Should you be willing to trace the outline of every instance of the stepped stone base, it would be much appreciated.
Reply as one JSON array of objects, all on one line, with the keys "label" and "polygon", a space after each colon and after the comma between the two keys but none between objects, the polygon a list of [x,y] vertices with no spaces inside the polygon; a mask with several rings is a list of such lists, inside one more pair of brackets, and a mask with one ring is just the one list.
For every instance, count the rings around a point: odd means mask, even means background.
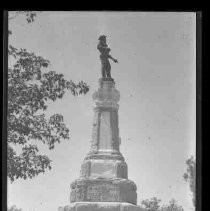
[{"label": "stepped stone base", "polygon": [[130,203],[135,205],[137,201],[136,184],[132,181],[127,179],[113,178],[115,179],[108,178],[110,179],[105,178],[89,179],[84,179],[80,178],[82,179],[78,179],[71,184],[70,202],[72,203],[77,202],[123,202]]},{"label": "stepped stone base", "polygon": [[118,160],[104,159],[91,159],[87,160],[84,160],[84,161],[81,167],[81,171],[80,173],[82,178],[95,178],[99,177],[110,178],[118,178],[127,179],[127,165],[124,161]]},{"label": "stepped stone base", "polygon": [[133,205],[128,203],[110,202],[76,202],[64,207],[59,207],[58,211],[145,211],[145,209],[144,209],[139,206]]}]

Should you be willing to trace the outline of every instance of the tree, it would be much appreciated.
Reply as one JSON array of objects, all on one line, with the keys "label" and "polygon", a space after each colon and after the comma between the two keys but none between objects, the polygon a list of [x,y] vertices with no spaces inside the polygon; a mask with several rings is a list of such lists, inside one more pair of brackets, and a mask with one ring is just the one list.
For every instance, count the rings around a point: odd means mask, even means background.
[{"label": "tree", "polygon": [[181,207],[183,206],[179,206],[176,201],[177,200],[173,199],[169,202],[169,205],[164,205],[161,207],[161,211],[183,211],[185,210]]},{"label": "tree", "polygon": [[18,209],[14,204],[13,206],[7,209],[7,211],[22,211],[22,209]]},{"label": "tree", "polygon": [[150,211],[184,211],[182,207],[177,204],[176,200],[172,199],[169,203],[169,205],[165,205],[161,206],[160,204],[161,200],[155,197],[152,197],[154,198],[143,200],[141,203],[142,207],[147,210]]},{"label": "tree", "polygon": [[[50,66],[50,61],[27,51],[26,49],[18,49],[11,45],[9,45],[8,53],[9,57],[8,72],[8,96],[7,135],[7,147],[8,151],[7,164],[7,171],[9,179],[13,182],[15,179],[22,178],[24,179],[33,177],[41,173],[45,172],[46,169],[51,169],[51,160],[45,155],[40,155],[38,144],[32,144],[32,141],[40,142],[47,146],[50,150],[54,148],[56,143],[60,143],[62,139],[69,139],[69,130],[65,125],[63,116],[59,114],[55,114],[48,118],[46,116],[45,112],[48,108],[47,101],[55,101],[62,98],[67,91],[69,91],[75,96],[82,94],[86,94],[89,90],[89,88],[85,82],[81,81],[77,84],[70,80],[65,79],[63,74],[59,74],[54,71],[47,70]],[[26,12],[27,22],[29,23],[33,22],[36,15],[30,16],[31,12]],[[21,152],[17,152],[16,147],[17,146],[21,147]]]},{"label": "tree", "polygon": [[143,200],[141,203],[141,204],[143,207],[144,208],[148,210],[149,211],[159,211],[160,209],[160,204],[161,200],[155,197],[152,197],[154,198]]},{"label": "tree", "polygon": [[195,194],[196,188],[196,164],[195,160],[193,156],[190,157],[192,158],[187,159],[186,162],[187,168],[187,172],[184,173],[183,177],[185,181],[189,183],[190,189],[192,193],[192,199],[194,207],[196,206],[196,198]]},{"label": "tree", "polygon": [[20,14],[24,14],[26,16],[26,20],[28,23],[32,23],[35,19],[36,15],[37,17],[37,12],[33,11],[15,11],[13,16],[11,16],[10,15],[9,20],[15,19],[14,18]]}]

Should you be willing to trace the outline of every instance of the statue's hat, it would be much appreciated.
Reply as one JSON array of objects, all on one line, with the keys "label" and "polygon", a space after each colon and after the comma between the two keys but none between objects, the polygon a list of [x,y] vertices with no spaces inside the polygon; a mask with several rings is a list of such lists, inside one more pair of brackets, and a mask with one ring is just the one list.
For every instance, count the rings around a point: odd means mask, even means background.
[{"label": "statue's hat", "polygon": [[102,40],[106,38],[108,36],[102,35],[98,38],[98,40]]}]

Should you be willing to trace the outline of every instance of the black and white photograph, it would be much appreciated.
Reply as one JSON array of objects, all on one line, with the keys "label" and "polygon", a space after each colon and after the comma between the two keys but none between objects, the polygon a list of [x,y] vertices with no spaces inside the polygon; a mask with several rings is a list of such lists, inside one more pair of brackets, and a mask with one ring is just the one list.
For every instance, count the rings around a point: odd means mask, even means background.
[{"label": "black and white photograph", "polygon": [[196,140],[196,90],[196,12],[144,11],[8,11],[7,125],[7,211],[196,211]]}]

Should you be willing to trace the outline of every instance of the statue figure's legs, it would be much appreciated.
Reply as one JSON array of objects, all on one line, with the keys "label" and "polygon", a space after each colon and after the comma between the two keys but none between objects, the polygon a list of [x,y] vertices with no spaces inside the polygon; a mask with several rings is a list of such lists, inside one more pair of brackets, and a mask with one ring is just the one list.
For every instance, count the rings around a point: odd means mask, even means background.
[{"label": "statue figure's legs", "polygon": [[102,76],[103,78],[107,78],[107,77],[111,78],[111,66],[108,60],[109,59],[105,60],[106,61],[103,60],[101,61],[102,65],[102,70],[101,68]]},{"label": "statue figure's legs", "polygon": [[106,75],[104,68],[102,68],[102,76],[103,78],[107,76]]},{"label": "statue figure's legs", "polygon": [[107,70],[106,72],[106,76],[111,78],[110,70]]},{"label": "statue figure's legs", "polygon": [[111,77],[111,66],[109,62],[109,60],[107,60],[106,65],[106,77],[112,78]]}]

